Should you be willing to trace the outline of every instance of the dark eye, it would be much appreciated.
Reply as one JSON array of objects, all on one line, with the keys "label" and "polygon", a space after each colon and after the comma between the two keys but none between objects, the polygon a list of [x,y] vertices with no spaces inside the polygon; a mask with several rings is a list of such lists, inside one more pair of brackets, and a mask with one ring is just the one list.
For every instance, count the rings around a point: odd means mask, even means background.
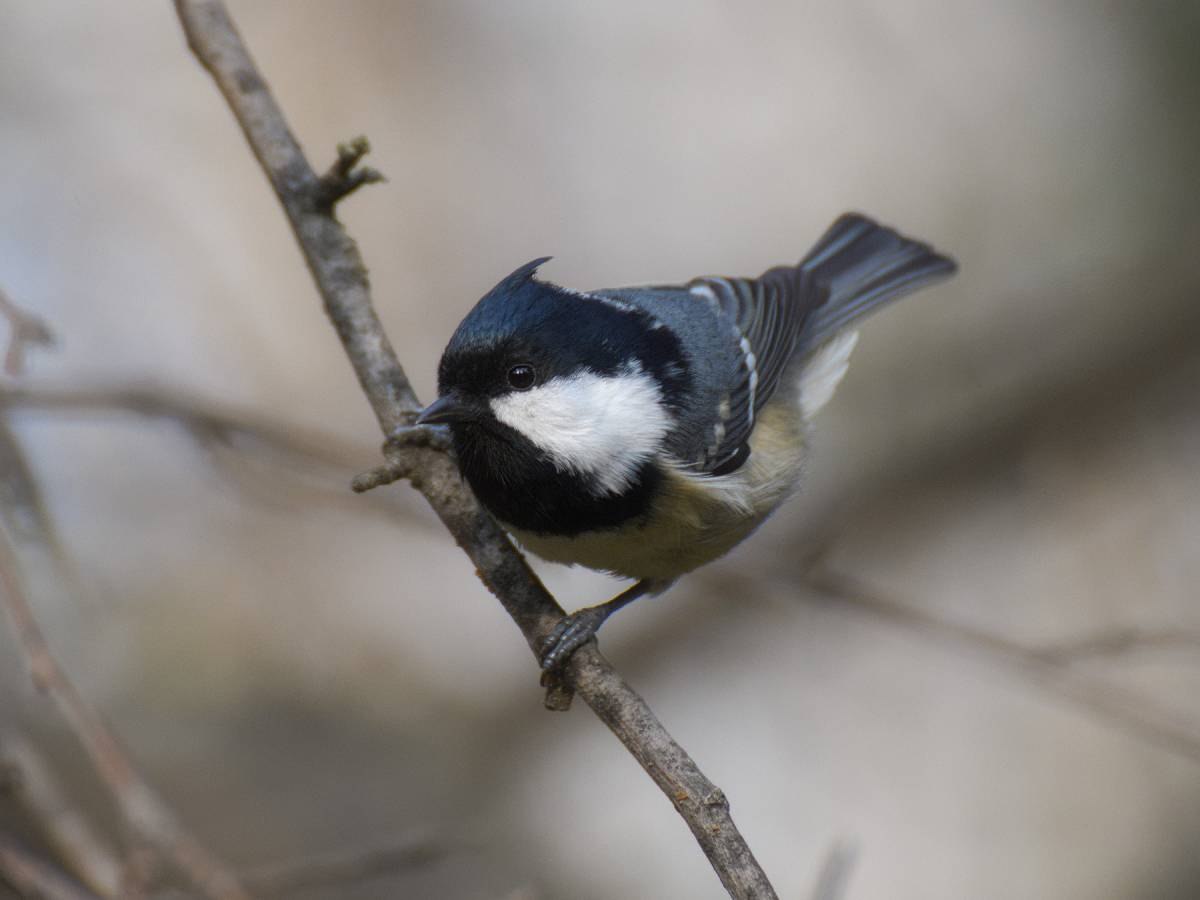
[{"label": "dark eye", "polygon": [[532,366],[525,364],[519,364],[511,368],[508,373],[508,382],[512,388],[523,391],[531,388],[534,384],[536,377],[536,372]]}]

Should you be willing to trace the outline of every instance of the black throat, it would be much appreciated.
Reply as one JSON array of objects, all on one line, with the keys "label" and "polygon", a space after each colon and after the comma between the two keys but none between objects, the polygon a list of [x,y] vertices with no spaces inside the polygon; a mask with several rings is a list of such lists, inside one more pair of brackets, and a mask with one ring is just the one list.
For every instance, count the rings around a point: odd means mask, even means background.
[{"label": "black throat", "polygon": [[452,427],[453,441],[462,473],[481,502],[500,521],[519,529],[545,535],[572,536],[591,531],[614,529],[645,517],[663,476],[650,461],[643,465],[630,485],[622,493],[598,495],[586,476],[557,469],[536,446],[521,434],[496,421],[485,424],[456,425]]}]

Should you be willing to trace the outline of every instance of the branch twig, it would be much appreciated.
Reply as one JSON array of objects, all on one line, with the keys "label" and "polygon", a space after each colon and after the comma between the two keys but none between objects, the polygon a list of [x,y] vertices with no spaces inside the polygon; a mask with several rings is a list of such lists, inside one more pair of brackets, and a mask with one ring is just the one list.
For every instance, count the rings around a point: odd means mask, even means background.
[{"label": "branch twig", "polygon": [[[297,488],[323,503],[363,512],[363,502],[344,491],[344,474],[378,452],[376,447],[344,440],[339,436],[278,421],[256,410],[241,410],[168,387],[145,385],[96,384],[81,387],[26,384],[0,388],[0,411],[70,414],[129,415],[164,421],[178,426],[206,456],[216,472],[248,495],[277,506],[281,500],[281,475],[295,476]],[[33,483],[31,478],[17,479],[25,470],[5,462],[5,456],[19,457],[6,451],[4,424],[0,417],[0,471],[8,474],[0,482],[11,494],[11,503],[0,503],[0,515],[18,511],[23,517],[13,525],[21,534],[31,530],[36,538],[57,548],[57,542],[35,493],[18,493],[16,488]],[[437,527],[432,521],[413,517],[411,499],[397,493],[385,495],[381,492],[374,497],[370,508],[393,515],[402,513],[408,522]]]},{"label": "branch twig", "polygon": [[[215,80],[286,212],[325,305],[385,437],[411,425],[419,405],[370,301],[367,274],[356,246],[332,214],[321,181],[307,161],[220,0],[174,0],[190,49]],[[573,688],[619,738],[671,801],[688,825],[730,895],[736,898],[775,898],[775,892],[732,820],[724,794],[710,782],[592,643],[574,654],[565,675],[565,685],[551,692],[550,701],[564,707]],[[413,446],[392,453],[395,474],[405,475],[423,495],[476,566],[482,581],[498,598],[535,652],[563,613],[492,518],[466,488],[449,456],[436,448]]]},{"label": "branch twig", "polygon": [[1200,651],[1200,633],[1182,628],[1149,629],[1133,626],[1108,630],[1082,638],[1063,641],[1038,648],[1032,652],[1049,662],[1058,663],[1070,663],[1101,659],[1112,659],[1140,651],[1167,650]]},{"label": "branch twig", "polygon": [[42,494],[20,443],[7,422],[0,418],[0,519],[16,541],[35,543],[47,548],[54,557],[62,559],[63,555],[58,537],[48,514]]},{"label": "branch twig", "polygon": [[1056,655],[965,624],[945,620],[875,591],[860,580],[828,568],[817,568],[805,580],[814,589],[888,621],[983,652],[996,661],[1009,665],[1044,689],[1069,701],[1140,739],[1150,741],[1192,761],[1200,761],[1200,727],[1181,721],[1138,694],[1113,685],[1102,685],[1073,671],[1071,654]]},{"label": "branch twig", "polygon": [[387,180],[381,173],[371,167],[360,167],[359,164],[370,150],[369,142],[366,137],[360,136],[347,143],[340,144],[337,149],[338,158],[326,173],[321,177],[318,191],[319,201],[329,213],[339,201],[365,184],[378,183]]},{"label": "branch twig", "polygon": [[0,534],[0,593],[12,622],[18,645],[26,658],[35,686],[53,699],[63,717],[86,751],[99,777],[109,791],[125,821],[136,835],[174,861],[179,868],[204,895],[219,900],[248,900],[248,895],[230,870],[189,834],[170,809],[141,777],[116,737],[83,698],[54,658],[29,606],[19,574],[16,557],[6,535]]},{"label": "branch twig", "polygon": [[434,834],[413,834],[389,843],[352,851],[333,851],[297,860],[260,865],[244,873],[245,880],[256,892],[268,896],[289,896],[300,890],[325,885],[345,885],[350,882],[412,870],[443,858],[452,848]]},{"label": "branch twig", "polygon": [[79,885],[59,870],[32,853],[7,836],[0,834],[0,881],[8,882],[23,896],[41,898],[45,900],[101,900],[98,896]]},{"label": "branch twig", "polygon": [[105,897],[117,897],[121,874],[121,865],[114,848],[107,845],[96,832],[91,823],[66,797],[47,762],[24,737],[11,733],[0,736],[0,764],[9,768],[13,782],[12,791],[25,813],[33,820],[43,839],[48,843],[71,872],[93,890]]},{"label": "branch twig", "polygon": [[60,411],[74,413],[124,411],[132,415],[173,421],[196,438],[199,444],[231,444],[242,440],[255,443],[271,451],[305,458],[332,466],[342,467],[361,457],[361,448],[328,435],[321,435],[222,405],[216,405],[182,391],[149,386],[117,386],[58,387],[46,385],[16,385],[0,390],[0,410]]},{"label": "branch twig", "polygon": [[23,368],[25,349],[35,345],[49,346],[55,341],[52,331],[41,319],[18,306],[10,299],[4,291],[0,289],[0,316],[9,320],[10,334],[4,361],[4,372],[10,376],[19,375]]}]

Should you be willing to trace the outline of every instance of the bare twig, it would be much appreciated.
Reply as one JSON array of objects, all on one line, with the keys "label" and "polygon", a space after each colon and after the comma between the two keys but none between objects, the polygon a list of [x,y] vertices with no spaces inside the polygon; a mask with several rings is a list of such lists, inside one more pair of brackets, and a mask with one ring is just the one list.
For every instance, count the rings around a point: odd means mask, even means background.
[{"label": "bare twig", "polygon": [[384,446],[385,461],[376,467],[355,477],[350,485],[355,493],[363,493],[410,477],[409,470],[411,465],[404,450],[415,447],[446,451],[450,449],[449,437],[440,429],[403,427],[395,430],[388,436]]},{"label": "bare twig", "polygon": [[[20,447],[4,423],[0,423],[0,491],[4,492],[0,500],[0,509],[8,525],[16,536],[33,538],[44,544],[57,556],[59,549],[56,536],[50,526],[41,497]],[[0,289],[0,315],[8,320],[10,329],[4,364],[5,373],[14,377],[23,371],[24,351],[31,345],[49,345],[53,343],[53,335],[48,326],[39,318],[17,306],[4,291]]]},{"label": "bare twig", "polygon": [[18,645],[25,656],[35,685],[54,700],[63,717],[85,749],[98,775],[112,796],[125,821],[137,836],[172,860],[203,894],[216,900],[247,900],[248,896],[233,873],[187,832],[171,810],[142,778],[118,740],[97,714],[86,702],[54,658],[26,599],[14,552],[5,535],[0,534],[0,588],[3,603],[12,621]]},{"label": "bare twig", "polygon": [[92,893],[55,867],[38,857],[6,835],[0,834],[0,879],[8,883],[24,897],[46,900],[101,900],[98,896]]},{"label": "bare twig", "polygon": [[[308,163],[220,0],[175,0],[190,48],[217,83],[287,214],[323,301],[385,436],[411,425],[420,406],[372,306],[365,267],[353,241],[329,212],[320,180]],[[775,898],[775,892],[730,817],[727,800],[655,718],[645,703],[620,677],[592,643],[573,655],[562,683],[551,688],[551,702],[564,707],[572,687],[620,739],[672,802],[691,830],[731,896],[739,898]],[[473,562],[484,584],[494,593],[521,630],[534,654],[563,613],[501,530],[465,486],[449,456],[434,447],[408,447],[392,456],[396,474],[411,479]]]},{"label": "bare twig", "polygon": [[47,763],[28,740],[15,734],[6,734],[0,742],[0,762],[9,767],[15,781],[13,791],[21,806],[37,826],[43,837],[72,872],[93,890],[106,897],[117,897],[121,876],[121,864],[114,849],[99,836],[84,815],[66,797]]},{"label": "bare twig", "polygon": [[256,892],[266,896],[288,896],[301,889],[324,885],[343,885],[356,881],[412,870],[442,859],[452,848],[435,834],[407,835],[393,842],[351,851],[332,852],[302,859],[256,866],[244,874],[245,880]]},{"label": "bare twig", "polygon": [[1110,684],[1097,684],[1094,679],[1081,676],[1070,666],[1070,657],[1059,659],[1046,652],[969,625],[947,621],[881,594],[853,577],[820,567],[808,576],[807,582],[817,590],[893,623],[979,651],[1031,679],[1040,687],[1064,698],[1139,739],[1146,740],[1193,761],[1200,761],[1200,727],[1183,722],[1147,701],[1145,697]]},{"label": "bare twig", "polygon": [[358,167],[361,161],[370,150],[369,142],[365,136],[360,136],[347,143],[340,144],[337,149],[338,158],[326,173],[321,177],[318,191],[321,204],[328,210],[332,210],[336,203],[365,184],[378,183],[386,180],[381,173],[371,167]]},{"label": "bare twig", "polygon": [[[13,794],[68,870],[101,897],[131,900],[148,895],[147,886],[157,870],[158,854],[141,841],[121,860],[61,790],[47,763],[28,740],[10,732],[0,742],[0,792]],[[410,833],[388,842],[354,850],[329,852],[293,860],[258,865],[242,873],[242,879],[257,894],[268,896],[289,896],[302,889],[341,884],[411,871],[437,861],[460,847],[433,833]]]},{"label": "bare twig", "polygon": [[1106,631],[1083,638],[1063,641],[1041,647],[1031,651],[1051,663],[1069,663],[1118,657],[1142,651],[1163,650],[1183,650],[1193,652],[1200,651],[1200,634],[1184,629],[1165,628],[1152,630],[1134,626]]},{"label": "bare twig", "polygon": [[[192,438],[217,471],[250,496],[277,505],[281,498],[280,486],[281,474],[295,475],[298,487],[325,503],[363,511],[363,502],[344,492],[345,471],[358,467],[377,453],[377,448],[340,439],[337,435],[307,429],[272,419],[257,410],[244,410],[208,401],[181,390],[148,385],[94,385],[75,387],[24,384],[0,389],[0,411],[70,414],[131,415],[173,423]],[[401,494],[379,494],[369,507],[388,514],[409,513],[412,507]],[[0,429],[0,471],[10,472],[4,464],[4,433]],[[41,504],[25,503],[22,507],[37,512]],[[245,468],[245,461],[256,463],[262,470]],[[0,513],[9,507],[0,503]],[[244,465],[232,465],[235,458]],[[414,520],[425,525],[426,518]],[[31,521],[26,513],[21,521]]]},{"label": "bare twig", "polygon": [[278,453],[300,457],[341,469],[362,459],[366,448],[272,420],[262,416],[207,402],[188,393],[147,386],[119,386],[65,387],[18,385],[0,391],[0,409],[79,412],[105,412],[122,411],[139,416],[173,421],[195,437],[199,444],[230,444],[246,441]]},{"label": "bare twig", "polygon": [[7,422],[0,418],[0,517],[15,539],[37,543],[48,549],[53,556],[62,559],[61,545],[45,505],[43,496],[20,444]]},{"label": "bare twig", "polygon": [[151,885],[161,867],[161,858],[155,848],[139,840],[127,853],[122,863],[119,893],[120,900],[142,900],[149,895]]},{"label": "bare twig", "polygon": [[351,484],[352,490],[357,493],[362,493],[400,481],[407,477],[411,466],[405,462],[388,460],[370,470],[353,477]]},{"label": "bare twig", "polygon": [[19,375],[23,369],[24,353],[30,346],[39,345],[47,346],[53,344],[54,338],[50,329],[41,319],[17,306],[4,291],[0,289],[0,315],[8,320],[10,328],[10,334],[4,362],[4,372],[10,376]]}]

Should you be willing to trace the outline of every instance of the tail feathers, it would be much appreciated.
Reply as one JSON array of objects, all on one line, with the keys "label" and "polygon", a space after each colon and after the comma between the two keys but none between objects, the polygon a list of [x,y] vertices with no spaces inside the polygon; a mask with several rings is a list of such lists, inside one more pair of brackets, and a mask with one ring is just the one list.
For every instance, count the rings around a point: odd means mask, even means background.
[{"label": "tail feathers", "polygon": [[825,295],[806,323],[804,343],[814,347],[882,305],[953,274],[957,267],[954,261],[937,253],[929,245],[912,240],[859,214],[850,213],[842,216],[834,223],[799,266],[803,281]]}]

